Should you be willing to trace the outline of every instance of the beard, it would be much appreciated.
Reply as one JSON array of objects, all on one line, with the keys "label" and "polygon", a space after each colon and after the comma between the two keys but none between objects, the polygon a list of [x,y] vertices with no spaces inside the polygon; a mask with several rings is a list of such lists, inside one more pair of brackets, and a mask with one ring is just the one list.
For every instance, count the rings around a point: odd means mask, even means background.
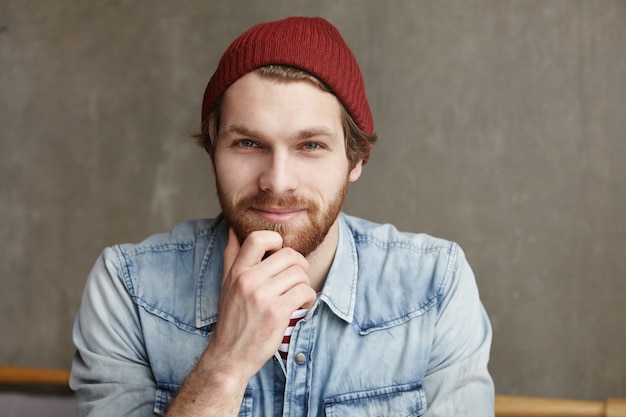
[{"label": "beard", "polygon": [[[316,250],[326,237],[330,229],[336,220],[344,203],[347,193],[348,181],[347,179],[326,207],[322,207],[314,201],[299,196],[291,195],[278,197],[263,191],[236,201],[229,193],[225,192],[217,180],[217,191],[220,204],[226,218],[236,233],[241,244],[252,231],[262,230],[276,231],[283,237],[283,247],[289,247],[297,251],[306,257]],[[255,215],[250,211],[254,208],[258,209],[269,208],[282,208],[302,210],[306,210],[306,219],[303,224],[300,218],[294,223],[275,223],[267,221]]]}]

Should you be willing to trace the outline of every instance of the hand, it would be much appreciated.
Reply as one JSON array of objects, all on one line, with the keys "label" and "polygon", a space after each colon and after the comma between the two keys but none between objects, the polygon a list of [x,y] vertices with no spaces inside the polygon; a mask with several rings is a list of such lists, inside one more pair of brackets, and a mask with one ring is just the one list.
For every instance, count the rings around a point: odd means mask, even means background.
[{"label": "hand", "polygon": [[[224,253],[224,273],[220,298],[218,321],[208,349],[212,351],[213,359],[226,366],[235,366],[234,371],[247,382],[277,350],[290,319],[291,314],[298,308],[310,308],[314,303],[316,295],[310,284],[308,273],[309,264],[303,255],[290,248],[282,248],[283,240],[279,233],[268,231],[258,231],[251,233],[241,246],[235,232],[231,228],[227,246]],[[272,253],[269,257],[262,259],[266,253]]]},{"label": "hand", "polygon": [[[270,231],[258,231],[251,233],[241,246],[232,228],[224,255],[224,270],[216,329],[204,353],[195,369],[189,376],[167,413],[166,417],[185,417],[190,416],[221,417],[238,415],[245,388],[249,380],[277,350],[293,311],[301,307],[311,308],[317,295],[310,285],[307,273],[309,264],[301,254],[290,248],[282,248],[283,241],[280,234]],[[266,253],[272,254],[263,260]]]}]

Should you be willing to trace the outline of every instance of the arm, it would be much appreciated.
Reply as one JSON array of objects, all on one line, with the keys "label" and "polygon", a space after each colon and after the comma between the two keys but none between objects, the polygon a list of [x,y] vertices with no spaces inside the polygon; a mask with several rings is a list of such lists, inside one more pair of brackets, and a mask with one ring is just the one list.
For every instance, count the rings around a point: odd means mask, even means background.
[{"label": "arm", "polygon": [[[308,264],[300,254],[290,249],[282,249],[282,238],[276,233],[264,231],[253,233],[241,248],[232,231],[224,258],[225,270],[220,298],[219,319],[208,347],[168,411],[168,416],[220,416],[237,415],[247,382],[276,351],[293,310],[315,300],[315,292],[309,287],[307,274]],[[156,397],[156,387],[145,346],[138,310],[125,283],[120,267],[121,263],[114,249],[106,249],[96,263],[88,278],[73,334],[77,352],[73,362],[70,386],[79,394],[79,415],[93,417],[117,415],[132,416],[152,416]],[[262,261],[264,253],[273,251],[273,255]]]},{"label": "arm", "polygon": [[[277,350],[293,311],[302,306],[311,306],[315,300],[315,291],[311,288],[307,273],[309,264],[302,255],[288,248],[282,248],[282,238],[278,233],[266,231],[253,232],[241,246],[235,234],[231,229],[227,247],[224,254],[224,274],[220,296],[219,317],[215,331],[207,348],[195,369],[189,376],[167,413],[167,417],[218,417],[237,416],[239,411],[246,386],[249,380]],[[263,259],[269,251],[272,255]]]},{"label": "arm", "polygon": [[487,368],[492,336],[490,322],[480,301],[473,273],[460,248],[455,246],[456,250],[453,254],[452,270],[445,284],[441,297],[429,370],[424,382],[428,405],[425,417],[454,416],[481,417],[494,416],[494,391],[493,382]]},{"label": "arm", "polygon": [[70,385],[78,394],[78,415],[91,417],[116,415],[135,416],[152,416],[156,390],[155,384],[144,347],[137,310],[123,282],[119,269],[120,264],[114,249],[108,248],[100,255],[89,276],[83,294],[81,305],[73,328],[73,338],[77,350],[72,365]]}]

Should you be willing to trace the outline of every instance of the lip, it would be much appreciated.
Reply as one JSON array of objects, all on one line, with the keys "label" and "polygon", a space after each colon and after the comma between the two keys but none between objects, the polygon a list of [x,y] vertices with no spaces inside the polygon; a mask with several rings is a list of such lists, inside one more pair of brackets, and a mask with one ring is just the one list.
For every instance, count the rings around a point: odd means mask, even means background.
[{"label": "lip", "polygon": [[259,217],[266,221],[274,223],[288,223],[294,221],[298,217],[305,213],[306,213],[306,209],[275,207],[277,208],[252,208],[249,210]]}]

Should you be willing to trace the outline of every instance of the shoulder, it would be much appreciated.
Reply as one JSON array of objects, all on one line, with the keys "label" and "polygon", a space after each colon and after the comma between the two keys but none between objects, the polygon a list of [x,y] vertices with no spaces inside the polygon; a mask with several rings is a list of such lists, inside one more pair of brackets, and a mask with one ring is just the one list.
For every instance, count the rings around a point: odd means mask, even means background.
[{"label": "shoulder", "polygon": [[[386,317],[387,322],[395,322],[421,315],[441,304],[459,279],[474,280],[473,275],[458,272],[470,270],[463,252],[458,243],[423,233],[413,233],[401,231],[391,224],[380,224],[347,215],[345,219],[354,241],[358,262],[358,296],[371,300],[375,298],[380,305],[394,305],[398,317]],[[369,317],[372,313],[371,309],[368,313],[361,310],[360,314]],[[363,322],[368,320],[363,316]]]},{"label": "shoulder", "polygon": [[424,254],[439,254],[445,257],[452,255],[462,254],[460,246],[455,242],[423,233],[418,233],[402,231],[398,230],[395,225],[377,223],[357,217],[344,215],[345,220],[357,246],[366,247],[372,247],[382,251],[399,251],[409,253],[413,252],[417,255]]},{"label": "shoulder", "polygon": [[[100,260],[92,270],[88,284],[96,292],[106,292],[108,298],[113,294],[119,294],[122,298],[130,300],[143,311],[170,322],[183,329],[194,332],[206,322],[210,322],[215,315],[221,277],[222,261],[220,254],[225,244],[227,233],[227,226],[222,216],[212,219],[203,219],[186,221],[175,226],[170,232],[151,235],[140,242],[115,245],[105,249]],[[196,306],[196,300],[202,290],[203,302],[201,306]]]},{"label": "shoulder", "polygon": [[139,243],[128,243],[115,245],[103,251],[104,261],[111,270],[116,270],[116,274],[133,296],[144,299],[157,298],[166,288],[176,293],[187,292],[191,294],[202,274],[203,269],[215,247],[223,244],[219,238],[221,229],[225,223],[221,216],[214,219],[206,219],[190,220],[179,224],[172,228],[170,232],[151,235]]},{"label": "shoulder", "polygon": [[221,216],[214,219],[201,219],[189,220],[178,224],[172,228],[169,232],[153,234],[140,242],[136,243],[128,243],[115,245],[113,249],[125,258],[128,259],[146,254],[173,251],[186,251],[205,245],[215,238],[216,230],[220,225],[222,221]]}]

